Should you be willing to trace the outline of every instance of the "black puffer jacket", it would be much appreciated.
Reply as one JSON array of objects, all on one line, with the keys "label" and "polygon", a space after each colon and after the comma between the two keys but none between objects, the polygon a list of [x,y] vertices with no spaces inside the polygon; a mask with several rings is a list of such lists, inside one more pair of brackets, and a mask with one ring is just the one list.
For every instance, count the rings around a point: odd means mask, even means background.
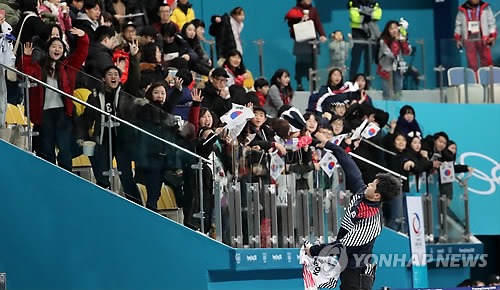
[{"label": "black puffer jacket", "polygon": [[89,78],[87,85],[90,87],[94,87],[99,84],[104,75],[106,68],[110,66],[114,65],[113,60],[113,54],[112,50],[104,46],[103,44],[95,42],[91,42],[89,48],[88,54],[85,65],[85,72],[96,79]]},{"label": "black puffer jacket", "polygon": [[[209,34],[215,37],[216,41],[216,48],[217,58],[225,57],[229,52],[236,49],[236,44],[230,21],[230,15],[226,13],[222,16],[214,15],[211,19],[211,24],[209,28]],[[215,20],[217,16],[221,18],[221,22],[217,23]]]},{"label": "black puffer jacket", "polygon": [[219,91],[213,86],[211,82],[207,82],[205,88],[201,91],[204,98],[202,102],[202,106],[207,108],[215,113],[219,118],[232,108],[232,103],[231,98],[224,99],[219,95]]}]

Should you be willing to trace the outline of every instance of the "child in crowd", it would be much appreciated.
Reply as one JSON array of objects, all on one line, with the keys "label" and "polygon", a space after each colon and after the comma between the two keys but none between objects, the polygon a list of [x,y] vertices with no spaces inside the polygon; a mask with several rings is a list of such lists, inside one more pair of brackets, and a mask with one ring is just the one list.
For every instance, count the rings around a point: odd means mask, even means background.
[{"label": "child in crowd", "polygon": [[264,107],[266,110],[269,106],[269,100],[268,96],[270,88],[269,83],[266,79],[261,77],[262,78],[257,78],[254,83],[254,85],[255,93],[259,100],[259,106]]},{"label": "child in crowd", "polygon": [[344,41],[344,37],[341,31],[337,30],[330,35],[331,40],[328,45],[330,56],[330,61],[329,68],[331,69],[336,68],[341,70],[343,74],[346,74],[347,69],[346,62],[349,56],[349,51],[352,47],[352,43],[350,33],[349,35],[350,43]]}]

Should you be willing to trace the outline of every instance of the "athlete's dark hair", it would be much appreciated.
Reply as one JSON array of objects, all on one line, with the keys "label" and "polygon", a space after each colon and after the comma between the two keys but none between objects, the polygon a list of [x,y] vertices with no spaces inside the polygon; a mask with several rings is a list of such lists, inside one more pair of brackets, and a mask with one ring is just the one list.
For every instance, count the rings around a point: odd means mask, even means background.
[{"label": "athlete's dark hair", "polygon": [[379,183],[376,186],[376,192],[381,195],[381,202],[385,202],[390,201],[397,197],[400,193],[401,187],[401,182],[394,176],[388,173],[379,173],[375,176]]}]

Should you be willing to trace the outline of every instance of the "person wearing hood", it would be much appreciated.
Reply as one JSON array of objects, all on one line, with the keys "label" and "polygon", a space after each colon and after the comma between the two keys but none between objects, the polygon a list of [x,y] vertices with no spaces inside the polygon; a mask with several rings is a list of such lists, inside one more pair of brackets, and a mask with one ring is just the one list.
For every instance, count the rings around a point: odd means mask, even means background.
[{"label": "person wearing hood", "polygon": [[[289,11],[285,17],[288,21],[288,25],[290,28],[290,37],[295,40],[295,33],[292,26],[303,21],[312,20],[314,23],[315,30],[320,36],[319,40],[323,43],[327,41],[326,35],[320,20],[319,14],[316,8],[312,7],[312,0],[297,0],[296,6]],[[308,41],[302,42],[294,42],[293,53],[296,57],[296,67],[295,79],[297,82],[297,91],[303,91],[302,78],[307,78],[309,68],[312,67],[312,47]],[[316,53],[319,54],[319,46]]]},{"label": "person wearing hood", "polygon": [[454,37],[456,41],[457,48],[461,49],[465,46],[469,68],[477,72],[478,66],[478,55],[479,55],[481,67],[493,65],[490,48],[494,46],[497,35],[496,20],[490,5],[482,0],[468,0],[459,6],[455,24],[455,32]]},{"label": "person wearing hood", "polygon": [[229,14],[225,14],[221,16],[215,15],[211,17],[211,24],[209,28],[209,34],[215,37],[216,43],[216,50],[217,58],[221,58],[226,57],[229,52],[236,49],[243,55],[243,50],[240,35],[244,27],[245,13],[242,7],[234,7]]},{"label": "person wearing hood", "polygon": [[178,0],[177,5],[177,6],[172,13],[171,17],[170,15],[170,20],[174,23],[180,28],[182,28],[186,23],[190,22],[195,19],[195,13],[189,0]]},{"label": "person wearing hood", "polygon": [[409,132],[417,132],[422,133],[418,123],[416,119],[415,118],[415,113],[414,108],[408,105],[404,105],[400,110],[400,115],[397,121],[396,131],[398,131],[402,133],[402,134],[406,136]]},{"label": "person wearing hood", "polygon": [[[109,146],[111,141],[113,148],[112,153],[116,160],[118,169],[121,173],[120,178],[126,197],[132,201],[140,204],[141,198],[134,180],[132,172],[131,163],[134,158],[136,134],[130,127],[123,124],[117,127],[113,127],[111,133],[111,140],[109,140],[109,129],[101,125],[110,120],[105,116],[94,110],[87,108],[80,117],[79,121],[78,132],[79,144],[83,144],[84,139],[91,140],[96,142],[95,153],[90,159],[97,185],[106,188],[110,187],[109,177],[104,176],[103,173],[109,171]],[[136,45],[131,47],[131,52],[129,68],[129,76],[126,83],[122,84],[120,80],[121,76],[121,71],[117,66],[112,65],[104,69],[101,79],[103,80],[103,86],[98,86],[94,88],[87,101],[91,105],[120,118],[133,122],[135,117],[133,110],[136,97],[130,96],[139,90],[139,82],[140,78],[139,63],[137,58],[138,46]],[[93,132],[89,130],[93,127]]]},{"label": "person wearing hood", "polygon": [[77,15],[76,20],[73,24],[73,26],[82,30],[88,35],[91,42],[95,41],[94,33],[99,26],[98,20],[101,13],[101,6],[98,0],[84,0],[83,12],[79,12]]}]

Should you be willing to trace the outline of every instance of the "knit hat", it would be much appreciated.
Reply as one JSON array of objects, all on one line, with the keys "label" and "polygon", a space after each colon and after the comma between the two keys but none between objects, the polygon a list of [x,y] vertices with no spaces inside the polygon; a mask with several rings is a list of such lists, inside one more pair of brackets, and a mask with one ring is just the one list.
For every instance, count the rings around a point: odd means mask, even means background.
[{"label": "knit hat", "polygon": [[294,107],[291,107],[291,108],[281,114],[281,119],[283,119],[289,122],[290,126],[290,131],[293,133],[298,132],[304,128],[306,124],[306,122],[304,118],[298,109]]}]

